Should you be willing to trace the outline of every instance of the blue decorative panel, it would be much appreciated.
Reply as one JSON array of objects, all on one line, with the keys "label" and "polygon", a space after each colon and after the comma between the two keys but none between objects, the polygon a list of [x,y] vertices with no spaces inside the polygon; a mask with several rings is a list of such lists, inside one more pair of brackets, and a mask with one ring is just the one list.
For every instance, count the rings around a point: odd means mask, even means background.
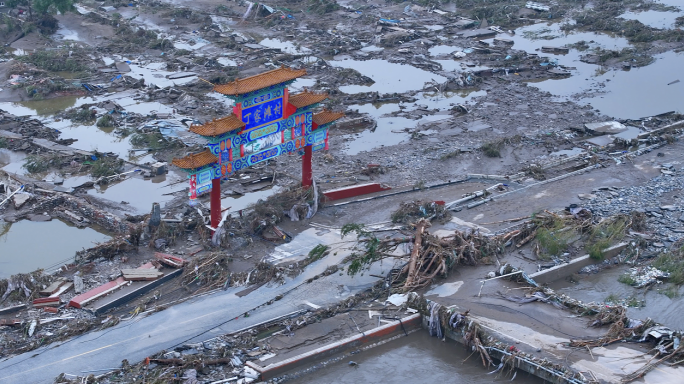
[{"label": "blue decorative panel", "polygon": [[282,119],[283,115],[283,98],[277,98],[260,104],[256,104],[247,108],[243,107],[242,114],[242,120],[246,125],[245,130],[249,130],[253,128],[262,126],[271,122]]}]

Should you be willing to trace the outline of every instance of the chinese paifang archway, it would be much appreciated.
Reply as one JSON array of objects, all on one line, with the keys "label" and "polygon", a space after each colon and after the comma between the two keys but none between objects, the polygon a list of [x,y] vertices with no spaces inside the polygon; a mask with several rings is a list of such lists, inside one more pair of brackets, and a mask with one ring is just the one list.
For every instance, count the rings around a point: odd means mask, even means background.
[{"label": "chinese paifang archway", "polygon": [[214,86],[214,90],[235,101],[232,115],[210,121],[202,125],[191,125],[190,131],[209,139],[208,148],[202,152],[175,159],[171,162],[189,174],[190,186],[189,196],[192,201],[203,193],[211,192],[211,227],[217,228],[221,215],[220,182],[237,171],[286,153],[300,153],[302,157],[302,186],[311,186],[313,181],[312,168],[312,152],[328,148],[328,128],[344,114],[325,110],[313,113],[319,103],[327,98],[327,94],[307,92],[290,95],[287,87],[298,78],[307,74],[305,69],[298,70],[282,67],[261,74]]}]

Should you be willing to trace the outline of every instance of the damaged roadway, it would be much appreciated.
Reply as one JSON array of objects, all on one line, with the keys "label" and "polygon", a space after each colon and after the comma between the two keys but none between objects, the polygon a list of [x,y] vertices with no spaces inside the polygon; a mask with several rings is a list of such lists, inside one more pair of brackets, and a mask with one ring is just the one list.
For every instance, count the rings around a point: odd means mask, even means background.
[{"label": "damaged roadway", "polygon": [[[307,269],[304,273],[286,284],[275,287],[262,287],[249,294],[245,299],[234,294],[244,288],[230,289],[224,292],[217,292],[196,298],[134,321],[125,322],[107,330],[89,333],[69,340],[59,345],[50,345],[0,362],[0,383],[28,382],[35,383],[50,383],[62,372],[80,375],[88,371],[105,371],[120,365],[122,355],[132,361],[139,361],[162,350],[189,343],[207,340],[213,337],[247,328],[256,324],[306,309],[305,300],[322,306],[332,304],[368,288],[377,280],[371,276],[351,278],[334,274],[305,284],[306,280],[324,271],[328,265],[322,263]],[[267,304],[281,294],[280,300]]]},{"label": "damaged roadway", "polygon": [[[615,200],[632,198],[620,187],[659,185],[656,175],[679,177],[681,125],[660,133],[656,130],[682,120],[678,83],[671,73],[680,66],[684,44],[681,16],[664,28],[649,26],[646,11],[682,15],[678,7],[636,0],[596,2],[591,6],[563,0],[533,11],[523,0],[504,5],[469,2],[428,4],[342,1],[253,3],[206,0],[180,5],[171,2],[111,3],[80,2],[73,13],[58,15],[52,29],[45,23],[24,34],[12,29],[12,20],[25,21],[25,11],[10,9],[1,37],[9,44],[0,63],[2,119],[0,123],[0,200],[24,184],[25,189],[0,211],[2,231],[15,236],[12,224],[53,218],[99,231],[111,241],[77,253],[76,258],[50,268],[54,275],[36,274],[1,281],[8,297],[2,307],[26,306],[1,319],[20,323],[2,327],[2,355],[10,357],[0,363],[0,382],[51,382],[62,372],[79,376],[104,373],[175,347],[236,331],[282,315],[331,304],[363,291],[393,270],[390,262],[375,264],[369,272],[350,278],[344,252],[333,249],[316,262],[308,252],[318,244],[342,248],[355,242],[347,236],[340,244],[340,227],[348,223],[371,224],[388,221],[403,202],[465,201],[452,205],[454,219],[430,227],[430,233],[443,236],[504,232],[537,217],[561,217],[564,209],[592,208],[591,229],[618,213],[630,215],[635,207]],[[299,190],[300,156],[283,156],[234,175],[223,187],[222,208],[231,212],[218,248],[205,228],[208,209],[188,208],[185,175],[169,164],[173,158],[196,152],[207,143],[188,133],[186,127],[229,114],[233,106],[211,90],[213,86],[283,66],[306,69],[307,75],[293,84],[292,93],[307,89],[329,93],[323,106],[347,114],[330,133],[330,149],[314,156],[314,175],[322,191],[373,182],[392,189],[366,196],[376,199],[357,203],[350,199],[327,202],[311,220],[292,222],[281,212],[296,203],[308,204],[313,198]],[[483,299],[476,298],[481,280],[505,261],[531,274],[588,253],[589,239],[572,236],[563,252],[550,252],[547,238],[526,234],[515,239],[528,244],[478,261],[478,266],[457,264],[446,281],[435,276],[433,286],[419,289],[429,300],[471,311],[473,319],[496,330],[497,338],[528,341],[529,353],[565,364],[594,357],[556,347],[556,343],[599,336],[607,327],[586,330],[586,317],[559,322],[559,311],[545,303],[518,304],[500,299],[496,291],[514,287],[508,282],[486,283]],[[54,322],[41,324],[51,313],[30,306],[38,292],[58,277],[85,283],[84,291],[124,278],[121,274],[152,262],[156,250],[176,255],[189,263],[178,277],[102,315],[60,306]],[[681,201],[669,191],[660,204],[643,211],[650,227],[624,231],[633,244],[614,263],[621,266],[636,253],[640,263],[648,264],[665,250],[679,246]],[[411,221],[379,227],[382,235],[412,238]],[[630,318],[648,318],[658,308],[626,308]],[[205,382],[231,372],[229,367],[200,372]],[[675,305],[680,284],[667,285],[674,297],[657,301]],[[653,318],[674,329],[684,328],[679,320]],[[592,122],[622,128],[598,133]],[[640,22],[620,16],[627,11],[640,15]],[[609,364],[583,365],[594,373]],[[72,289],[60,297],[67,302],[78,292]],[[566,280],[571,297],[576,274]],[[161,203],[161,209],[148,214],[151,203]],[[614,371],[601,379],[619,380]],[[500,323],[502,311],[512,324]]]},{"label": "damaged roadway", "polygon": [[[44,380],[49,383],[59,372],[78,374],[82,371],[111,368],[118,365],[121,355],[136,362],[162,349],[168,349],[176,345],[204,340],[299,310],[306,309],[305,300],[318,305],[331,304],[360,291],[377,280],[371,275],[351,277],[334,274],[304,285],[288,293],[279,301],[252,311],[256,303],[264,303],[287,291],[323,270],[336,260],[327,259],[309,266],[302,275],[282,286],[271,288],[266,286],[258,289],[241,299],[234,295],[240,288],[203,296],[148,316],[132,323],[124,322],[113,328],[81,336],[56,347],[51,346],[14,357],[2,362],[3,375],[0,379],[9,382],[16,380]],[[571,322],[566,319],[559,319],[556,308],[543,304],[535,304],[521,312],[518,305],[492,297],[496,291],[507,286],[485,284],[485,297],[480,300],[475,298],[480,287],[479,281],[492,267],[482,266],[467,272],[468,278],[458,271],[440,285],[446,287],[446,294],[425,292],[427,297],[447,305],[456,304],[459,308],[471,310],[475,317],[507,337],[524,340],[523,344],[547,350],[561,338],[588,338],[602,334],[601,329],[589,333],[583,319]],[[536,188],[515,198],[516,205],[529,206],[536,203],[542,195],[556,195],[563,190],[568,201],[578,192],[582,192],[603,186],[606,180],[602,169],[580,176],[585,181],[578,190],[568,190],[564,183],[577,182],[577,178]],[[501,214],[500,204],[511,204],[506,200],[494,201],[476,209],[463,211],[469,216],[457,215],[467,221],[488,222],[506,219],[519,210],[511,210],[509,214]],[[633,182],[646,181],[656,173],[652,167],[623,165],[618,167],[623,173],[617,174],[613,171],[614,182],[610,185],[618,185],[621,177],[629,177]],[[426,198],[456,198],[466,190],[445,187],[427,192]],[[657,157],[655,152],[635,159],[642,165],[651,164]],[[458,295],[452,299],[448,293],[452,281],[461,283],[463,288],[457,289]],[[348,205],[345,210],[368,209],[368,202]],[[337,294],[323,293],[320,287],[333,285],[339,289]],[[526,326],[540,335],[525,339]],[[666,150],[676,158],[680,144]],[[497,323],[502,311],[506,312],[507,324]],[[551,344],[541,335],[547,335],[557,340]],[[487,212],[498,212],[498,216],[491,217]],[[527,324],[514,329],[511,324]],[[642,176],[635,176],[634,168],[639,171]],[[472,215],[483,215],[474,221]],[[530,309],[535,313],[530,322]],[[376,267],[376,274],[384,269]],[[484,226],[496,230],[495,226],[488,225]],[[249,311],[249,317],[240,316]],[[370,217],[370,222],[380,218]],[[537,268],[529,262],[529,268]],[[341,260],[342,253],[335,258]]]}]

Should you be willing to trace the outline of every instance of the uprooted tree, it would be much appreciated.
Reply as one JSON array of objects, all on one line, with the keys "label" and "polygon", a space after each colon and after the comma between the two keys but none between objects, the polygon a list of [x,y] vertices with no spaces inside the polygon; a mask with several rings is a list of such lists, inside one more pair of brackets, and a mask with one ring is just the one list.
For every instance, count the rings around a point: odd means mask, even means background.
[{"label": "uprooted tree", "polygon": [[[584,239],[585,247],[593,258],[599,259],[603,258],[603,250],[622,238],[628,229],[637,229],[643,227],[643,216],[637,213],[631,215],[620,215],[606,219],[596,220],[588,211],[560,214],[546,211],[533,215],[515,229],[495,235],[484,234],[477,230],[463,231],[455,231],[450,236],[439,237],[429,233],[430,223],[429,218],[422,218],[406,227],[413,232],[401,231],[401,236],[379,238],[374,231],[361,224],[352,223],[342,226],[341,236],[356,235],[356,242],[352,247],[352,251],[345,261],[349,263],[347,273],[352,276],[362,272],[378,261],[389,259],[400,261],[399,266],[391,270],[388,278],[394,289],[406,292],[430,285],[436,277],[446,277],[452,268],[459,265],[493,264],[497,262],[497,256],[503,254],[507,246],[519,248],[531,242],[535,254],[541,259],[552,257],[562,252],[568,245],[568,234]],[[402,246],[407,251],[402,252]]]},{"label": "uprooted tree", "polygon": [[[411,291],[429,285],[435,277],[441,276],[445,277],[453,266],[459,264],[474,265],[480,263],[491,263],[496,254],[502,252],[503,236],[488,237],[474,231],[465,233],[457,231],[452,235],[441,238],[431,234],[427,230],[430,226],[430,221],[421,218],[413,227],[415,231],[414,236],[408,236],[380,239],[362,225],[358,224],[348,224],[342,227],[341,233],[343,237],[355,232],[358,241],[351,255],[346,259],[349,263],[347,274],[355,275],[368,268],[374,263],[381,260],[390,258],[403,259],[410,256],[406,262],[390,274],[392,285],[401,285],[401,291]],[[400,245],[414,243],[409,255],[398,252]]]},{"label": "uprooted tree", "polygon": [[10,0],[7,4],[11,7],[23,6],[28,8],[29,18],[33,19],[34,15],[34,11],[40,16],[56,13],[56,12],[65,13],[71,10],[75,2],[74,0]]}]

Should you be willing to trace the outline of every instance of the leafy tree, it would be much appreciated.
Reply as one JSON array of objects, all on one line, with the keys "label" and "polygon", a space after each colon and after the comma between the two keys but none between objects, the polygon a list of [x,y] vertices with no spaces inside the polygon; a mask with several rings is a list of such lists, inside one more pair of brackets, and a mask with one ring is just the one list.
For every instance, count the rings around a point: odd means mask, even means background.
[{"label": "leafy tree", "polygon": [[35,10],[37,14],[42,16],[48,14],[57,13],[55,12],[65,13],[69,11],[73,8],[74,0],[10,0],[7,4],[11,7],[24,6],[28,8],[29,18],[33,20],[33,11]]}]

